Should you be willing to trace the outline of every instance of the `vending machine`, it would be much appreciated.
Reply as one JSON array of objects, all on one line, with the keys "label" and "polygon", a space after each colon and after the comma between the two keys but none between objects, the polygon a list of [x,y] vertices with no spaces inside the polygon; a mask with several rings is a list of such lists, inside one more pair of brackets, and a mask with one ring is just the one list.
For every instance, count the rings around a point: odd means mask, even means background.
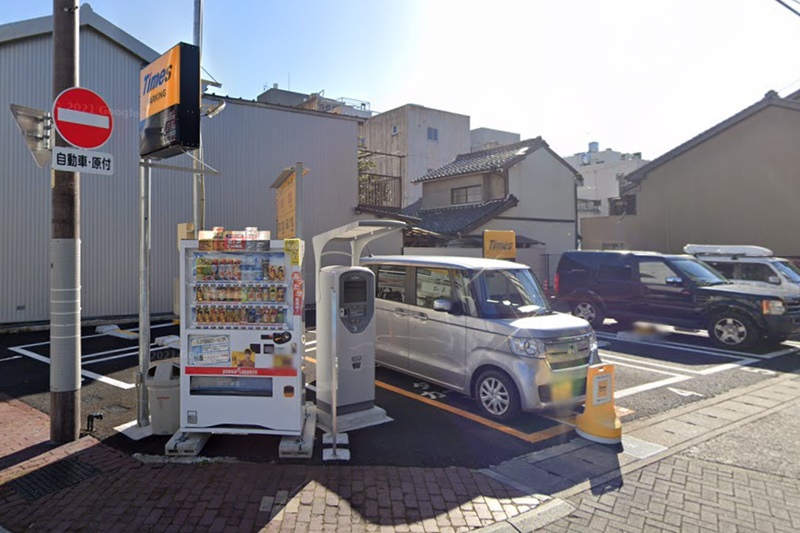
[{"label": "vending machine", "polygon": [[183,432],[301,435],[304,415],[303,381],[301,367],[303,355],[303,312],[304,308],[302,262],[304,243],[298,239],[276,240],[259,240],[242,232],[232,232],[216,238],[182,242],[180,271],[181,289],[181,382],[180,425]]}]

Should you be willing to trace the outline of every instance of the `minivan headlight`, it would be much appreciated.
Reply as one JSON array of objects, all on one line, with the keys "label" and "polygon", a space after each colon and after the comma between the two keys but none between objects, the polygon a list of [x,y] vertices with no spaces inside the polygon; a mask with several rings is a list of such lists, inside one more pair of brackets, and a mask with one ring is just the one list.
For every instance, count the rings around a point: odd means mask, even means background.
[{"label": "minivan headlight", "polygon": [[513,337],[509,339],[510,350],[515,354],[524,357],[545,358],[545,345],[541,340],[528,338],[515,338]]},{"label": "minivan headlight", "polygon": [[785,313],[786,309],[783,300],[762,300],[762,310],[763,314],[768,315],[781,315]]}]

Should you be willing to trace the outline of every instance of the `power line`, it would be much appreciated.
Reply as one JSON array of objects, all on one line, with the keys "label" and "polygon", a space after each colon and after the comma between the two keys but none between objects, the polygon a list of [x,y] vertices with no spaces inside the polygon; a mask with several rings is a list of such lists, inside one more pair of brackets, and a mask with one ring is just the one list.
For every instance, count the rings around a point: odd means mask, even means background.
[{"label": "power line", "polygon": [[800,16],[800,12],[797,11],[788,4],[782,0],[774,0],[777,2],[794,14],[798,16]]}]

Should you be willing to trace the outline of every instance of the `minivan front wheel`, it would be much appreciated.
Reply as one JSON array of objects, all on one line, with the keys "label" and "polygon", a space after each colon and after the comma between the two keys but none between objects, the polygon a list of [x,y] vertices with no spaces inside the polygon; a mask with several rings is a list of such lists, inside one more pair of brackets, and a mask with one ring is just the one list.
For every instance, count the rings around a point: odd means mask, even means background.
[{"label": "minivan front wheel", "polygon": [[589,322],[594,327],[602,325],[605,317],[601,307],[593,300],[580,300],[572,305],[572,314]]},{"label": "minivan front wheel", "polygon": [[505,421],[512,420],[520,414],[520,396],[514,383],[505,373],[495,370],[488,370],[481,374],[475,385],[475,394],[480,410],[490,418]]},{"label": "minivan front wheel", "polygon": [[755,323],[751,318],[742,313],[734,311],[718,313],[711,317],[708,329],[709,336],[716,345],[723,348],[744,349],[748,348],[754,345],[761,337],[760,332]]}]

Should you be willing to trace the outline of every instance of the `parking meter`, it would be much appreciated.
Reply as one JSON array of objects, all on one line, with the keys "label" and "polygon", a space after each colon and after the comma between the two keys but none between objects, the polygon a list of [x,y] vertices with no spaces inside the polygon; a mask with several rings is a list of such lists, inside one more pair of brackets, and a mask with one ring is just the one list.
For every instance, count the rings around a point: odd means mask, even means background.
[{"label": "parking meter", "polygon": [[375,331],[374,308],[375,284],[373,272],[367,268],[352,266],[329,266],[321,269],[318,280],[320,299],[317,304],[317,406],[320,411],[330,414],[335,401],[337,416],[373,408],[374,403],[375,359]]}]

